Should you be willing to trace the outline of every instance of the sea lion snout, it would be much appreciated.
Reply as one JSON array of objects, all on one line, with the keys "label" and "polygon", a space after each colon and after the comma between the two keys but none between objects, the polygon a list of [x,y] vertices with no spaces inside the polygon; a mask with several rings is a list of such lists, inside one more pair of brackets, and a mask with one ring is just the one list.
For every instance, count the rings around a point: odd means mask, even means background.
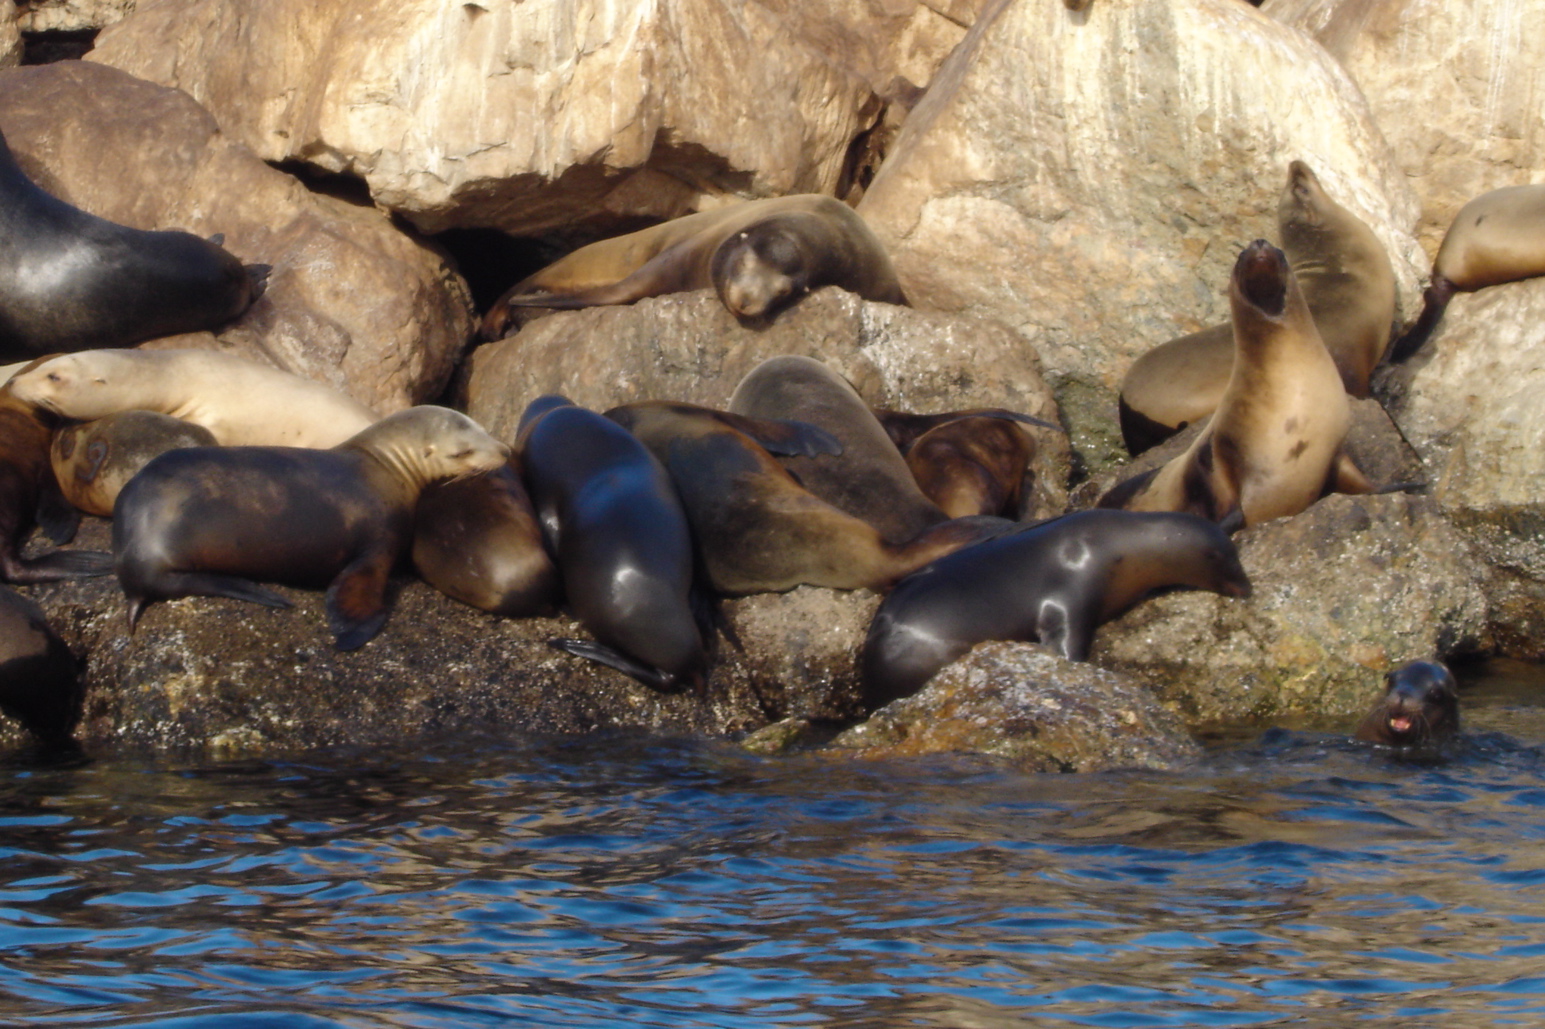
[{"label": "sea lion snout", "polygon": [[1257,239],[1244,249],[1236,263],[1234,278],[1241,295],[1255,307],[1272,316],[1280,316],[1285,309],[1288,286],[1289,265],[1283,252],[1264,240]]}]

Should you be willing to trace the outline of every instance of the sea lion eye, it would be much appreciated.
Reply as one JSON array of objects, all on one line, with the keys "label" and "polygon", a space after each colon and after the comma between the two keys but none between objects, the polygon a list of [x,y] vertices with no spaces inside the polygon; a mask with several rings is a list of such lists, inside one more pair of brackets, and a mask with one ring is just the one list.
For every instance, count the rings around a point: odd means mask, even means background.
[{"label": "sea lion eye", "polygon": [[62,381],[60,374],[56,372],[48,372],[46,378],[52,382],[58,382]]}]

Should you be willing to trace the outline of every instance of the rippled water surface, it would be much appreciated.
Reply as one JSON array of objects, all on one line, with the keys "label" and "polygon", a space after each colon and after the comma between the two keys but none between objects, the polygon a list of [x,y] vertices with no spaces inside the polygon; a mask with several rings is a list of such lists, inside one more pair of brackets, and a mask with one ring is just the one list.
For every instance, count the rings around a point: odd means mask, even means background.
[{"label": "rippled water surface", "polygon": [[766,760],[716,744],[618,738],[442,744],[427,752],[314,754],[288,761],[196,764],[109,757],[75,769],[0,769],[0,1025],[205,1027],[722,1026],[994,1026],[1545,1025],[1545,679],[1503,666],[1466,687],[1467,738],[1446,763],[1406,763],[1329,733],[1285,732],[1216,746],[1203,766],[1183,773],[1032,777],[961,762],[855,765],[809,756]]}]

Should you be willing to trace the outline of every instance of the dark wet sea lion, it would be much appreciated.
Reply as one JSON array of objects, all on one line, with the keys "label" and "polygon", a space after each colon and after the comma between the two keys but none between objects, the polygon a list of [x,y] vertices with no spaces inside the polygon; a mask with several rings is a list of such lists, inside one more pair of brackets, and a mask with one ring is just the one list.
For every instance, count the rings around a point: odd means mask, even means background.
[{"label": "dark wet sea lion", "polygon": [[[1303,161],[1293,161],[1278,207],[1278,225],[1283,249],[1298,280],[1314,322],[1350,396],[1368,397],[1369,378],[1388,344],[1394,318],[1396,295],[1394,274],[1384,245],[1364,222],[1326,194],[1317,177]],[[1215,410],[1231,374],[1234,351],[1232,327],[1226,323],[1168,341],[1139,357],[1128,371],[1121,388],[1120,419],[1129,453],[1138,454]]]},{"label": "dark wet sea lion", "polygon": [[397,412],[330,450],[283,447],[203,447],[172,450],[152,460],[118,495],[112,526],[116,570],[128,602],[128,622],[131,633],[144,607],[156,600],[195,595],[228,597],[276,607],[290,606],[283,597],[252,580],[327,588],[326,611],[337,649],[352,650],[371,640],[386,622],[390,609],[386,596],[388,575],[410,544],[415,503],[423,487],[433,481],[496,469],[508,459],[508,450],[462,413],[423,405]]},{"label": "dark wet sea lion", "polygon": [[0,711],[18,720],[46,749],[76,749],[72,734],[80,718],[84,689],[79,680],[77,662],[48,623],[43,611],[32,600],[0,585]]},{"label": "dark wet sea lion", "polygon": [[1417,321],[1391,346],[1390,361],[1406,361],[1429,339],[1455,292],[1470,292],[1498,284],[1545,275],[1545,184],[1505,187],[1480,195],[1461,208],[1445,235],[1433,264],[1431,282],[1424,294],[1424,307]]},{"label": "dark wet sea lion", "polygon": [[858,214],[840,201],[816,193],[740,203],[675,219],[650,228],[585,246],[517,283],[493,304],[481,323],[484,340],[501,339],[514,329],[513,307],[571,308],[633,303],[641,298],[712,287],[730,312],[745,321],[770,318],[814,288],[833,284],[871,300],[904,305],[906,300],[884,248]]},{"label": "dark wet sea lion", "polygon": [[1203,589],[1235,597],[1247,597],[1251,589],[1232,542],[1217,525],[1189,514],[1090,510],[1027,526],[941,558],[898,583],[876,611],[859,660],[865,703],[870,710],[918,691],[937,671],[981,642],[992,640],[1035,641],[1069,660],[1086,660],[1096,628],[1158,590],[1174,587]]},{"label": "dark wet sea lion", "polygon": [[550,614],[558,602],[561,583],[558,571],[546,550],[535,511],[521,481],[515,459],[488,473],[428,484],[420,494],[415,513],[412,558],[419,575],[434,588],[472,607],[509,617],[526,617]]},{"label": "dark wet sea lion", "polygon": [[1412,661],[1391,671],[1385,675],[1386,690],[1355,730],[1355,739],[1400,748],[1413,748],[1440,745],[1459,731],[1459,710],[1456,681],[1447,667],[1437,661]]},{"label": "dark wet sea lion", "polygon": [[997,518],[939,523],[904,544],[887,544],[872,525],[835,508],[803,488],[769,453],[813,455],[834,452],[836,442],[822,431],[800,423],[768,422],[681,403],[644,402],[620,406],[605,413],[640,439],[665,466],[677,488],[710,583],[718,592],[733,595],[782,591],[804,584],[840,589],[887,588],[892,582],[941,555],[994,535],[1010,525]]},{"label": "dark wet sea lion", "polygon": [[553,640],[558,648],[612,667],[655,689],[672,692],[704,682],[715,637],[711,610],[696,589],[693,544],[686,516],[668,473],[640,441],[615,422],[557,396],[534,400],[522,415],[518,441],[525,480],[562,578],[568,607],[596,640]]},{"label": "dark wet sea lion", "polygon": [[204,428],[158,412],[133,410],[86,422],[74,422],[60,427],[54,434],[50,454],[53,472],[64,498],[79,511],[99,517],[111,517],[115,499],[125,484],[154,457],[169,450],[185,447],[218,445],[214,435]]},{"label": "dark wet sea lion", "polygon": [[1284,253],[1259,239],[1243,250],[1235,266],[1229,289],[1236,351],[1231,379],[1210,424],[1182,454],[1156,470],[1117,485],[1100,499],[1099,506],[1141,511],[1186,511],[1235,529],[1298,513],[1328,492],[1367,493],[1374,488],[1346,455],[1344,444],[1351,419],[1349,402],[1338,372],[1322,342]]},{"label": "dark wet sea lion", "polygon": [[949,517],[921,491],[901,455],[873,411],[842,376],[820,361],[800,356],[787,355],[766,359],[739,382],[727,406],[731,412],[759,419],[786,419],[807,422],[833,435],[842,447],[840,455],[794,456],[779,459],[807,490],[839,509],[876,527],[887,544],[900,544],[916,538],[925,529]]},{"label": "dark wet sea lion", "polygon": [[0,135],[0,361],[95,347],[123,347],[152,338],[217,328],[240,315],[263,291],[269,269],[266,265],[245,266],[216,242],[178,231],[146,231],[112,223],[67,204],[36,186],[17,164],[4,139]]}]

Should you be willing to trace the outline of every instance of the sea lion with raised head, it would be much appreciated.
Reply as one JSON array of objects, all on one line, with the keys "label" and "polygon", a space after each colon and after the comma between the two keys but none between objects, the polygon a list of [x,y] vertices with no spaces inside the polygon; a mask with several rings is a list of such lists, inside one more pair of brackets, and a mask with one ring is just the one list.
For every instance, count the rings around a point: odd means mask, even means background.
[{"label": "sea lion with raised head", "polygon": [[49,624],[43,611],[33,601],[6,587],[0,586],[0,711],[18,720],[47,751],[72,751],[78,748],[72,736],[80,717],[84,692],[75,658]]},{"label": "sea lion with raised head", "polygon": [[492,341],[510,334],[515,326],[514,307],[537,307],[567,309],[631,303],[646,297],[713,287],[730,313],[745,321],[768,320],[813,289],[834,284],[869,300],[903,305],[907,302],[885,249],[857,213],[845,203],[820,194],[803,194],[741,203],[678,218],[644,230],[587,245],[517,283],[494,303],[482,320],[482,338]]},{"label": "sea lion with raised head", "polygon": [[50,454],[53,472],[65,500],[81,512],[100,517],[111,517],[115,499],[125,484],[153,458],[166,451],[183,447],[219,445],[208,429],[153,411],[132,410],[85,422],[73,422],[62,426],[54,433]]},{"label": "sea lion with raised head", "polygon": [[248,446],[179,448],[156,457],[123,488],[114,507],[112,534],[116,570],[128,602],[129,631],[152,601],[194,595],[226,597],[283,608],[290,602],[257,582],[327,588],[326,611],[337,649],[352,651],[375,637],[391,613],[386,594],[389,574],[410,544],[415,504],[422,489],[431,482],[493,470],[508,460],[509,450],[462,413],[439,407],[421,406],[394,413],[332,449]]},{"label": "sea lion with raised head", "polygon": [[270,268],[266,265],[245,265],[214,241],[179,231],[145,231],[113,223],[76,208],[41,189],[18,166],[4,138],[0,134],[0,361],[88,348],[128,346],[147,339],[218,328],[239,316],[262,294]]},{"label": "sea lion with raised head", "polygon": [[919,691],[937,671],[981,642],[1000,639],[1038,642],[1067,660],[1086,661],[1095,629],[1158,590],[1179,587],[1208,590],[1232,597],[1248,597],[1251,587],[1232,542],[1218,526],[1194,515],[1090,510],[1017,529],[935,561],[898,583],[876,610],[861,653],[860,674],[866,707],[870,710]]},{"label": "sea lion with raised head", "polygon": [[1441,745],[1459,731],[1459,709],[1456,682],[1448,668],[1440,662],[1422,660],[1407,663],[1387,673],[1385,677],[1386,690],[1360,723],[1354,734],[1357,740],[1399,748],[1419,748]]}]

